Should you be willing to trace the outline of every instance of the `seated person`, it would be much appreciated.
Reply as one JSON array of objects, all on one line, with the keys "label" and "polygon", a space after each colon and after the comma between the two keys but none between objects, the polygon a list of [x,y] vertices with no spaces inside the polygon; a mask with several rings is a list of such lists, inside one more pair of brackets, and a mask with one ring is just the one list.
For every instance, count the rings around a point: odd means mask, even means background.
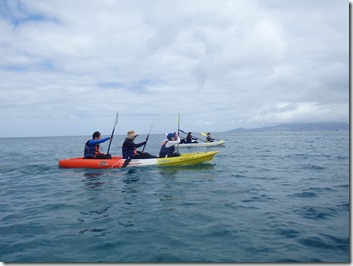
[{"label": "seated person", "polygon": [[179,144],[180,143],[180,139],[178,135],[175,133],[170,133],[167,135],[167,139],[165,139],[162,143],[162,144],[159,155],[160,158],[181,156],[180,155],[180,153],[176,152],[175,151],[175,145]]},{"label": "seated person", "polygon": [[146,144],[146,141],[136,144],[134,141],[138,135],[133,131],[132,130],[128,132],[124,142],[122,146],[122,154],[124,159],[142,159],[155,158],[159,158],[157,157],[152,155],[146,152],[143,152],[137,151],[137,148],[142,146]]},{"label": "seated person", "polygon": [[211,133],[207,133],[206,138],[206,142],[214,142],[215,138],[214,140],[211,136]]},{"label": "seated person", "polygon": [[111,155],[109,154],[105,154],[101,152],[100,151],[100,145],[98,145],[112,138],[110,137],[109,137],[101,139],[101,133],[97,131],[95,132],[94,132],[92,136],[92,140],[88,140],[85,144],[84,151],[84,159],[111,159]]},{"label": "seated person", "polygon": [[188,132],[186,139],[186,143],[199,143],[195,140],[198,138],[194,138],[192,135],[192,132]]}]

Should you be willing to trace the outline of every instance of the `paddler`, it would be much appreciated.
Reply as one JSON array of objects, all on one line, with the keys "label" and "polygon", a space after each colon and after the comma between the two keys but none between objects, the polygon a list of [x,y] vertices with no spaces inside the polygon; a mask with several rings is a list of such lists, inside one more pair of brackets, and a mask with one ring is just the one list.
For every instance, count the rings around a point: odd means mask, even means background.
[{"label": "paddler", "polygon": [[211,133],[209,131],[206,136],[206,142],[214,142],[212,141],[216,140],[211,137]]},{"label": "paddler", "polygon": [[154,158],[158,158],[146,152],[143,152],[137,151],[137,148],[142,146],[146,144],[146,141],[137,144],[134,142],[138,134],[134,133],[136,132],[132,130],[127,132],[127,137],[126,137],[122,146],[122,154],[124,159],[141,159]]},{"label": "paddler", "polygon": [[111,139],[111,137],[101,138],[101,134],[99,131],[95,131],[92,136],[92,140],[88,140],[85,144],[84,151],[84,159],[110,159],[112,158],[110,154],[105,154],[100,151],[100,146],[99,144]]},{"label": "paddler", "polygon": [[175,151],[175,145],[179,144],[180,143],[180,139],[178,135],[174,132],[175,133],[168,133],[167,135],[167,139],[165,139],[162,143],[162,144],[159,155],[160,158],[181,156],[180,155],[180,153],[176,152]]},{"label": "paddler", "polygon": [[195,140],[198,138],[194,138],[192,135],[192,132],[188,132],[186,139],[186,143],[199,143]]}]

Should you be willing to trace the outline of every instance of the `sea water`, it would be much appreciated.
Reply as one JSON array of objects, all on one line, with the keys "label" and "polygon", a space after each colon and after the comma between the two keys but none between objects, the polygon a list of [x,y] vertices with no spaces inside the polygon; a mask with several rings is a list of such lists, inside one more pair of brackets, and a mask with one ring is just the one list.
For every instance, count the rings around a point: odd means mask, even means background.
[{"label": "sea water", "polygon": [[[143,168],[107,169],[63,169],[58,167],[58,159],[82,156],[84,143],[90,137],[1,138],[2,153],[0,164],[0,261],[5,262],[350,262],[349,217],[349,131],[325,131],[299,132],[280,132],[214,133],[213,137],[226,140],[225,147],[179,149],[181,153],[219,150],[212,163],[193,166],[164,168],[152,166]],[[158,155],[161,142],[166,136],[156,134],[150,136],[145,151]],[[114,155],[120,155],[124,136],[115,135],[110,152]],[[136,141],[143,141],[146,136],[140,135]],[[108,146],[107,142],[101,145],[104,152]]]}]

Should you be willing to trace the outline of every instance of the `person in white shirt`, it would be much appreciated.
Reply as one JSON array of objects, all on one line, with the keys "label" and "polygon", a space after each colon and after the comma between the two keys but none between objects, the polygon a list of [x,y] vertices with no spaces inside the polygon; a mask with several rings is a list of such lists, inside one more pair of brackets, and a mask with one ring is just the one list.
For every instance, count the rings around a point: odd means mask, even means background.
[{"label": "person in white shirt", "polygon": [[160,158],[181,156],[180,155],[180,153],[176,152],[175,149],[175,145],[179,144],[180,143],[180,139],[178,135],[174,132],[175,133],[170,133],[167,135],[167,139],[165,139],[162,143],[162,144],[159,155]]}]

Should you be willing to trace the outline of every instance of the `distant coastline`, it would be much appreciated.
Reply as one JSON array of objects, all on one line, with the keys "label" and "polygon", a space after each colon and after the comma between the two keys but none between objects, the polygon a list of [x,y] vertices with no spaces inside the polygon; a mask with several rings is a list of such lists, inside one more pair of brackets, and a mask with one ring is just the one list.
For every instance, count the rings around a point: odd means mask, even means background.
[{"label": "distant coastline", "polygon": [[349,124],[342,122],[328,122],[324,123],[292,123],[280,124],[273,126],[257,128],[253,128],[249,129],[245,128],[239,128],[228,131],[227,132],[227,133],[232,132],[259,132],[286,131],[315,131],[326,130],[330,131],[343,130],[349,130]]}]

